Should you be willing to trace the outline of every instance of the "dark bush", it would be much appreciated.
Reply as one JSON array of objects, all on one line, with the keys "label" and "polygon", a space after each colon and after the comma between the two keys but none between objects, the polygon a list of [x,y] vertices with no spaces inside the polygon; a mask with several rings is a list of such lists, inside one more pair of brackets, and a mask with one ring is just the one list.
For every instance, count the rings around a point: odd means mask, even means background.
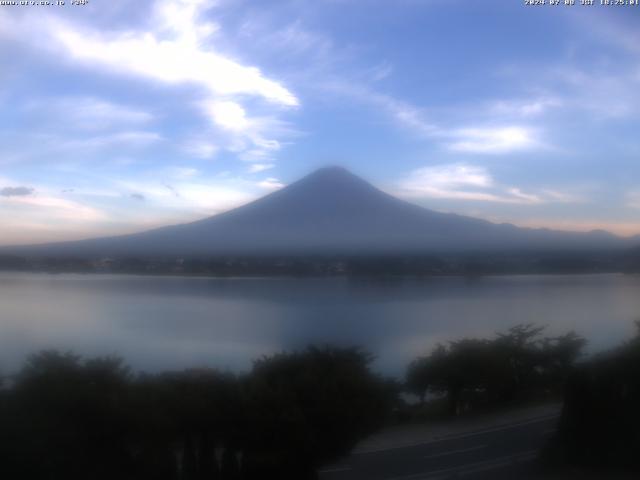
[{"label": "dark bush", "polygon": [[10,384],[0,389],[0,462],[5,478],[36,479],[158,479],[301,479],[314,477],[317,466],[348,452],[357,441],[377,428],[389,414],[395,397],[395,389],[369,371],[370,356],[356,349],[310,348],[301,352],[280,354],[258,360],[249,374],[241,377],[209,369],[134,376],[119,358],[82,359],[72,354],[47,351],[31,356]]}]

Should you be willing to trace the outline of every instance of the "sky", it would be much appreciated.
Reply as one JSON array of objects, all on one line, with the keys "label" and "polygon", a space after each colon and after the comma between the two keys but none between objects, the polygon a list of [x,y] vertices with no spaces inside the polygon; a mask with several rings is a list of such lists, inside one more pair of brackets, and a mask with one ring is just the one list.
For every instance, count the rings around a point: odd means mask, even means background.
[{"label": "sky", "polygon": [[523,0],[259,0],[90,0],[85,6],[66,1],[64,6],[0,5],[0,245],[54,241],[134,232],[162,225],[191,221],[228,210],[280,188],[323,165],[342,165],[389,193],[425,207],[524,226],[579,230],[606,229],[624,236],[640,233],[640,6],[525,5]]}]

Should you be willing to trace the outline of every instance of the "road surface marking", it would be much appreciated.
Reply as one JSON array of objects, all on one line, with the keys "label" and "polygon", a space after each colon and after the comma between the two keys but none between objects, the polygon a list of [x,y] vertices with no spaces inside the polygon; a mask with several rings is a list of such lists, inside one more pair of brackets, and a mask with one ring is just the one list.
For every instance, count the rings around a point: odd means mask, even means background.
[{"label": "road surface marking", "polygon": [[366,450],[352,453],[352,455],[363,455],[382,452],[414,447],[451,440],[456,440],[489,433],[517,428],[519,427],[551,420],[560,416],[560,414],[553,414],[542,417],[539,417],[529,420],[511,424],[507,424],[496,427],[492,427],[461,434],[445,435],[427,440],[395,446]]},{"label": "road surface marking", "polygon": [[349,471],[352,469],[350,466],[346,466],[342,467],[338,467],[321,470],[318,471],[318,473],[336,473],[340,472]]},{"label": "road surface marking", "polygon": [[387,478],[386,480],[434,480],[442,478],[444,479],[449,478],[451,474],[461,475],[465,475],[494,469],[524,461],[532,460],[538,455],[538,450],[531,450],[516,454],[459,466],[436,470],[429,471],[398,477]]},{"label": "road surface marking", "polygon": [[435,458],[449,455],[453,455],[461,453],[464,453],[481,449],[485,448],[489,445],[480,445],[478,446],[472,447],[464,449],[455,450],[424,456],[422,457],[425,459]]}]

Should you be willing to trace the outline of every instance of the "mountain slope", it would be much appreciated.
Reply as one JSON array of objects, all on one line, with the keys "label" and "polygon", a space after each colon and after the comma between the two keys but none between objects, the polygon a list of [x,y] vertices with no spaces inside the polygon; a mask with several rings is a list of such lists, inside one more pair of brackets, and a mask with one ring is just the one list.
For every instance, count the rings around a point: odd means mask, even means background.
[{"label": "mountain slope", "polygon": [[474,218],[436,212],[403,201],[384,193],[358,177],[339,167],[328,167],[319,170],[280,190],[234,210],[191,223],[171,226],[130,235],[10,249],[16,253],[42,255],[114,256],[121,255],[182,255],[334,253],[385,253],[549,249],[605,249],[625,246],[626,241],[605,232],[580,233],[560,232],[541,229],[523,229],[507,224],[496,224]]}]

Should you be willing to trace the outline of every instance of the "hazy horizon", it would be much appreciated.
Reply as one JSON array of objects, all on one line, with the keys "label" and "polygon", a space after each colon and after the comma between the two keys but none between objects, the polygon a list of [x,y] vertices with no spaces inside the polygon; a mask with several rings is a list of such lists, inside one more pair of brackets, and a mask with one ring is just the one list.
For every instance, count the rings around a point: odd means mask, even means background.
[{"label": "hazy horizon", "polygon": [[[106,236],[124,236],[143,232],[166,226],[180,225],[195,222],[211,217],[206,215],[205,217],[177,219],[171,223],[163,223],[155,225],[141,225],[136,229],[135,225],[131,231],[115,232],[109,232]],[[69,241],[101,238],[101,236],[94,235],[80,238],[65,238],[49,240],[45,240],[41,242],[29,242],[21,244],[4,244],[0,239],[0,247],[5,246],[13,246],[30,245],[45,244],[58,241]],[[552,230],[572,232],[587,232],[600,231],[596,228],[589,230],[575,230],[549,227],[547,226],[536,226],[520,225],[514,223],[515,226],[527,228],[548,228]],[[246,202],[215,214],[213,216],[232,211],[237,208],[257,202],[258,205],[261,199],[269,195],[274,192],[270,192],[254,199],[251,199]],[[312,172],[300,179],[311,178],[319,172],[336,169],[342,170],[345,168],[337,165],[328,165]],[[393,192],[384,192],[384,190],[379,190],[383,192],[393,196]],[[420,206],[409,199],[407,202]],[[353,177],[353,172],[346,171]],[[441,212],[444,213],[458,213],[456,212]],[[288,186],[283,185],[282,189]],[[618,236],[625,237],[623,234]],[[489,219],[481,219],[486,220],[492,221]]]}]

